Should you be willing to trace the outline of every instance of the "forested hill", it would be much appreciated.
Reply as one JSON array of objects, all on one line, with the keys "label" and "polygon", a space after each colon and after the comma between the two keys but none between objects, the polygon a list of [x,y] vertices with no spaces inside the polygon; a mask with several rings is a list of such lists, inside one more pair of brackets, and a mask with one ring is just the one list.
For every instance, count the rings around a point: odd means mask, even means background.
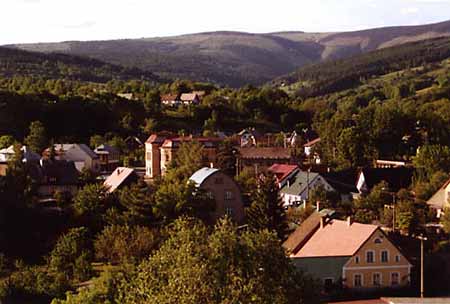
[{"label": "forested hill", "polygon": [[56,52],[91,57],[114,64],[147,70],[163,77],[194,80],[238,87],[247,84],[261,84],[294,71],[298,68],[321,60],[344,58],[375,50],[410,42],[450,35],[450,21],[427,25],[380,28],[361,31],[337,33],[319,33],[285,32],[262,34],[253,34],[238,32],[216,32],[195,34],[172,37],[80,42],[74,41],[55,43],[25,44],[14,45],[14,47],[31,51],[48,52]]},{"label": "forested hill", "polygon": [[160,78],[148,71],[143,71],[136,68],[130,68],[103,62],[96,59],[56,53],[48,54],[20,50],[3,47],[0,47],[0,76],[9,78],[14,76],[25,77],[36,77],[44,79],[62,79],[89,82],[105,83],[111,80],[129,80],[133,79],[144,80],[152,82],[160,82]]},{"label": "forested hill", "polygon": [[450,57],[450,38],[444,37],[409,43],[403,45],[375,51],[350,58],[330,61],[314,64],[298,69],[297,71],[286,76],[277,79],[272,83],[276,86],[282,86],[291,93],[294,92],[297,96],[304,97],[313,97],[341,91],[359,86],[367,80],[371,78],[402,70],[439,62]]}]

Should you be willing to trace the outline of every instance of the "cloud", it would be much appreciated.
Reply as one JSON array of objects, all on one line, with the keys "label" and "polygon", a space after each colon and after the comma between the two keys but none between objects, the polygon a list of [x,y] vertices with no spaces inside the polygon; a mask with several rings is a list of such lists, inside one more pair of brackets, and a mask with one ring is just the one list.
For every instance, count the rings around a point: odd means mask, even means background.
[{"label": "cloud", "polygon": [[63,28],[68,29],[83,29],[90,28],[96,25],[96,22],[94,21],[85,21],[85,22],[78,24],[63,25]]},{"label": "cloud", "polygon": [[411,15],[416,14],[420,11],[419,10],[417,7],[405,7],[407,8],[402,8],[401,10],[401,14],[404,15]]}]

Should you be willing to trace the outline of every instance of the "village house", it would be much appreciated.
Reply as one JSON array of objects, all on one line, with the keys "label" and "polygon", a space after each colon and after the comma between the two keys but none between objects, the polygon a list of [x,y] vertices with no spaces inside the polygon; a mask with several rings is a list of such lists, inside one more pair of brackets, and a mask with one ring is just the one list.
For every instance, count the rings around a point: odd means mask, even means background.
[{"label": "village house", "polygon": [[218,146],[221,141],[221,138],[211,137],[177,137],[176,135],[172,135],[168,133],[161,133],[159,134],[152,134],[145,143],[145,152],[146,174],[147,178],[154,178],[158,176],[164,175],[168,165],[174,158],[180,146],[184,143],[197,142],[203,146],[203,157],[205,165],[213,164],[216,162]]},{"label": "village house", "polygon": [[181,103],[185,105],[196,105],[200,103],[200,99],[198,95],[195,93],[182,93],[180,97]]},{"label": "village house", "polygon": [[41,197],[53,197],[55,193],[67,193],[74,197],[78,191],[79,182],[78,181],[79,173],[73,161],[41,158],[38,163],[30,165],[29,169],[31,178],[37,187],[37,194]]},{"label": "village house", "polygon": [[160,96],[161,102],[162,104],[170,106],[176,106],[180,104],[181,103],[180,96],[179,94],[165,94]]},{"label": "village house", "polygon": [[327,182],[325,178],[318,173],[306,171],[302,171],[298,170],[283,182],[282,186],[279,192],[283,202],[283,205],[286,206],[298,205],[302,204],[308,200],[311,192],[319,187],[323,187],[325,191],[331,192],[336,190]]},{"label": "village house", "polygon": [[119,167],[114,170],[114,171],[104,182],[104,186],[106,187],[109,193],[111,193],[117,190],[130,185],[137,182],[140,179],[134,169],[130,168],[123,167]]},{"label": "village house", "polygon": [[263,173],[267,171],[268,168],[275,164],[292,164],[296,162],[296,159],[293,153],[293,150],[289,148],[277,147],[251,147],[249,148],[239,148],[239,154],[238,159],[239,171],[241,171],[245,168],[249,168],[255,171],[255,174]]},{"label": "village house", "polygon": [[239,143],[240,147],[244,148],[247,147],[256,147],[262,137],[262,135],[254,128],[248,128],[241,130],[237,135],[237,140]]},{"label": "village house", "polygon": [[101,172],[111,172],[115,170],[119,165],[120,159],[120,155],[119,150],[114,147],[111,146],[106,144],[101,144],[103,145],[98,146],[94,151],[97,156],[99,157],[100,169]]},{"label": "village house", "polygon": [[[61,160],[65,160],[74,162],[76,169],[80,172],[84,170],[89,170],[93,172],[100,172],[100,160],[98,155],[91,149],[87,145],[83,144],[55,144],[54,147],[56,155],[55,159]],[[44,151],[44,156],[49,157],[50,151],[50,147]]]},{"label": "village house", "polygon": [[325,290],[341,284],[345,288],[364,290],[364,289],[397,288],[409,285],[412,265],[396,246],[391,242],[387,236],[378,226],[365,224],[355,223],[349,218],[345,221],[330,218],[325,212],[315,212],[296,229],[283,244],[294,264],[300,269],[322,281]]},{"label": "village house", "polygon": [[240,188],[234,180],[219,169],[205,167],[195,172],[190,178],[190,181],[194,182],[197,187],[206,191],[208,196],[215,200],[215,209],[211,220],[214,222],[226,215],[233,219],[237,223],[242,223],[244,218],[244,209],[243,200]]},{"label": "village house", "polygon": [[[8,166],[8,162],[12,161],[13,160],[15,155],[14,146],[12,145],[7,148],[1,149],[0,152],[0,176],[5,176]],[[24,163],[28,163],[37,162],[40,160],[40,156],[38,154],[31,151],[29,149],[27,146],[22,146],[21,148],[22,154],[23,152],[22,160]]]},{"label": "village house", "polygon": [[301,170],[300,169],[297,165],[281,164],[275,164],[268,168],[268,173],[274,175],[279,188],[282,188],[293,175],[294,175]]},{"label": "village house", "polygon": [[442,214],[446,208],[450,208],[450,180],[449,178],[439,189],[427,202],[428,206],[434,210],[435,210],[437,214],[437,218],[441,218]]}]

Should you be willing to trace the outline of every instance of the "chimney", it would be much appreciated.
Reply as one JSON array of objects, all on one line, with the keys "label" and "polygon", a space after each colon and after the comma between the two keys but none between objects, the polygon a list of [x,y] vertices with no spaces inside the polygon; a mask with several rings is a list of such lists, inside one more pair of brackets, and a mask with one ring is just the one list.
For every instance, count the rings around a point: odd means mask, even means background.
[{"label": "chimney", "polygon": [[320,203],[318,200],[316,203],[316,211],[319,212],[320,212]]},{"label": "chimney", "polygon": [[352,224],[352,219],[349,215],[347,218],[347,225],[350,227]]},{"label": "chimney", "polygon": [[323,229],[326,223],[325,222],[325,217],[323,216],[321,217],[320,218],[320,229]]},{"label": "chimney", "polygon": [[215,167],[214,166],[213,162],[210,162],[210,167],[211,169]]}]

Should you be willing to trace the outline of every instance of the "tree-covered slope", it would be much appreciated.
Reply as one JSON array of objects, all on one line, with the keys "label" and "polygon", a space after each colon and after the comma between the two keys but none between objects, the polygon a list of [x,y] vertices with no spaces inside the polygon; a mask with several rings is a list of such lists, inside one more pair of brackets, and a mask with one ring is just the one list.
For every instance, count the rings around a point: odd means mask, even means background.
[{"label": "tree-covered slope", "polygon": [[143,71],[136,68],[128,68],[100,61],[100,60],[64,54],[46,54],[2,47],[0,47],[0,76],[5,77],[12,77],[16,76],[27,77],[37,77],[45,79],[62,79],[103,83],[114,79],[118,80],[141,79],[149,81],[159,82],[160,78],[148,71]]}]

